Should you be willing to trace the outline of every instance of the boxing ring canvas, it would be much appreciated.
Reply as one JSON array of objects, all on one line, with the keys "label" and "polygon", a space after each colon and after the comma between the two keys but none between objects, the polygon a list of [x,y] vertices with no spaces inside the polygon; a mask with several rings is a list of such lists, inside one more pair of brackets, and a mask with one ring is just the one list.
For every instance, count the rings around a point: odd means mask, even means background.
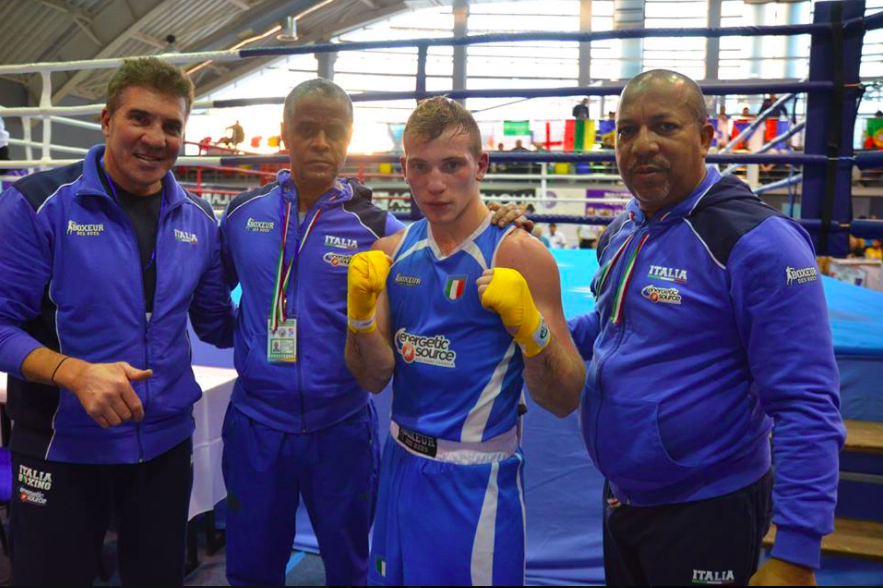
[{"label": "boxing ring canvas", "polygon": [[[604,584],[601,528],[603,478],[591,463],[583,443],[576,413],[562,420],[539,408],[527,397],[528,412],[525,418],[523,448],[525,456],[525,494],[528,532],[527,555],[527,583],[536,585],[557,584]],[[879,388],[883,377],[883,294],[824,277],[823,282],[828,302],[836,356],[841,375],[842,412],[845,418],[883,421],[883,391]],[[598,268],[595,250],[552,250],[561,274],[563,304],[567,319],[592,311],[594,304],[589,284]],[[220,351],[202,343],[192,333],[194,364],[233,367],[230,350]],[[298,531],[295,548],[316,552],[317,544],[305,510],[302,506],[298,515]],[[389,422],[390,394],[386,391],[374,398],[378,408],[381,438],[385,440]],[[770,358],[775,362],[785,358]]]}]

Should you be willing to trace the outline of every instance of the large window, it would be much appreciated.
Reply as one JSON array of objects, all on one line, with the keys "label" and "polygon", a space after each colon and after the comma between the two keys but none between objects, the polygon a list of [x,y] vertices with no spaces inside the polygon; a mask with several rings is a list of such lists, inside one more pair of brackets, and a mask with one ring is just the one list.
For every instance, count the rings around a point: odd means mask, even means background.
[{"label": "large window", "polygon": [[[479,44],[467,47],[467,89],[569,87],[577,86],[580,75],[578,43],[554,42]],[[719,69],[721,80],[778,79],[802,79],[808,75],[809,35],[789,37],[722,37],[720,42]],[[467,34],[579,31],[580,0],[524,0],[508,2],[485,2],[475,0],[468,5]],[[377,91],[412,91],[416,88],[417,49],[403,48],[339,53],[334,65],[336,82],[352,94]],[[562,122],[581,97],[529,99],[470,99],[466,102],[489,137],[499,138],[504,120],[530,120],[536,141],[543,142],[545,122]],[[454,30],[454,11],[449,5],[410,10],[331,39],[335,43],[433,37],[451,37]],[[316,76],[317,62],[313,55],[277,59],[269,66],[213,93],[209,98],[216,99],[285,95],[296,83]],[[374,152],[392,149],[396,144],[392,128],[401,127],[414,106],[414,101],[356,102],[356,125],[352,152]],[[248,137],[261,136],[265,139],[254,151],[274,151],[266,143],[266,137],[278,134],[279,106],[266,106],[194,114],[188,128],[189,138],[219,137],[229,125],[240,119]],[[641,69],[672,68],[700,80],[705,78],[706,39],[700,37],[643,39],[641,53],[628,59],[640,59]],[[746,4],[743,0],[722,0],[722,27],[810,23],[815,0],[791,3]],[[645,0],[644,23],[645,28],[704,27],[708,24],[708,0]],[[873,83],[883,81],[883,29],[866,33],[861,74],[869,86],[860,107],[857,143],[866,118],[883,107],[880,86]],[[620,78],[625,61],[622,41],[610,40],[591,43],[591,80],[615,80]],[[428,90],[447,90],[453,87],[453,47],[431,47],[428,52],[426,85]],[[591,5],[593,31],[611,30],[614,26],[614,0],[594,0]],[[755,114],[764,96],[732,96],[712,101],[736,115],[746,107]],[[591,119],[602,119],[616,107],[616,97],[592,97],[589,104]],[[883,11],[883,0],[866,0],[866,15]],[[802,96],[796,112],[803,114],[804,104]]]},{"label": "large window", "polygon": [[[648,38],[643,41],[643,70],[659,68],[672,69],[696,79],[705,78],[706,39],[702,37],[687,37],[674,39],[670,37]],[[646,0],[645,9],[645,28],[706,27],[708,20],[708,6],[706,0]]]}]

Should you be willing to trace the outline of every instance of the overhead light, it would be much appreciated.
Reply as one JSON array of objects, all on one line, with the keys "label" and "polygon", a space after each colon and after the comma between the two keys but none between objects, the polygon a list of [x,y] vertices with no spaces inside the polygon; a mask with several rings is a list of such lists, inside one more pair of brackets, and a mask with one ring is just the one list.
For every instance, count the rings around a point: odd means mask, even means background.
[{"label": "overhead light", "polygon": [[276,36],[277,41],[285,43],[293,43],[298,40],[297,29],[297,19],[293,16],[287,16],[282,22],[282,32]]},{"label": "overhead light", "polygon": [[[293,42],[297,40],[296,21],[301,18],[334,2],[336,0],[325,0],[305,10],[293,17],[286,17],[285,21],[285,29],[283,30],[283,25],[277,25],[262,34],[254,36],[234,45],[230,50],[237,50],[244,46],[266,38],[278,32],[282,31],[277,37],[277,40],[284,42]],[[205,61],[187,71],[190,76],[211,64],[211,61]],[[287,21],[291,21],[290,27]]]}]

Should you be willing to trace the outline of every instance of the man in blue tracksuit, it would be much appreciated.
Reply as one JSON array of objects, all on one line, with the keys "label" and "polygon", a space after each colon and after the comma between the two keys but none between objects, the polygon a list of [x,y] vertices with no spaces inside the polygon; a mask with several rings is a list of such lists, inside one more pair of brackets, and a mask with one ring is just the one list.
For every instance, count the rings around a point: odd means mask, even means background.
[{"label": "man in blue tracksuit", "polygon": [[12,436],[14,495],[11,505],[11,541],[14,581],[19,584],[90,585],[96,574],[105,532],[113,515],[116,523],[121,580],[127,584],[182,584],[191,474],[192,405],[202,396],[191,368],[187,323],[188,314],[201,339],[226,347],[233,342],[233,308],[223,274],[218,228],[210,205],[182,190],[169,170],[177,157],[193,95],[192,83],[181,70],[154,58],[128,60],[110,79],[102,124],[106,144],[92,148],[82,162],[23,178],[0,196],[0,368],[9,374],[8,407],[15,426]]},{"label": "man in blue tracksuit", "polygon": [[[821,537],[832,531],[838,476],[838,453],[845,436],[839,412],[839,383],[825,301],[811,242],[802,227],[761,202],[743,182],[731,176],[724,178],[704,161],[713,134],[700,88],[689,77],[656,69],[634,78],[624,90],[617,116],[617,161],[623,180],[636,197],[606,231],[597,247],[601,269],[593,282],[596,312],[570,321],[575,342],[590,364],[581,406],[581,424],[590,456],[607,479],[605,493],[604,545],[607,582],[614,585],[716,583],[746,584],[752,577],[760,583],[810,584],[819,565]],[[761,542],[772,518],[778,530],[771,560],[755,575]]]},{"label": "man in blue tracksuit", "polygon": [[[347,269],[353,254],[370,249],[376,240],[405,228],[394,216],[371,205],[369,189],[337,177],[345,161],[353,124],[352,103],[344,91],[330,81],[318,78],[297,86],[288,96],[284,109],[285,142],[290,152],[291,171],[280,171],[276,182],[238,196],[229,205],[221,221],[223,249],[230,285],[240,284],[242,293],[235,347],[235,363],[239,376],[225,422],[224,473],[228,492],[227,541],[227,573],[230,584],[283,584],[294,537],[298,496],[302,496],[317,537],[329,585],[364,585],[368,574],[368,536],[374,516],[379,460],[376,413],[368,392],[359,386],[345,365]],[[492,220],[507,223],[519,215],[508,206]]]},{"label": "man in blue tracksuit", "polygon": [[399,231],[404,226],[392,215],[373,206],[364,187],[336,178],[344,162],[352,131],[352,104],[344,91],[328,80],[313,80],[295,87],[286,101],[284,112],[285,141],[291,155],[291,171],[280,171],[275,182],[234,198],[221,218],[223,249],[231,285],[241,284],[242,294],[235,344],[235,365],[239,375],[225,422],[224,471],[228,493],[227,542],[227,575],[231,584],[283,585],[293,542],[298,495],[302,496],[318,539],[329,585],[360,585],[366,582],[369,532],[373,520],[378,462],[377,417],[368,393],[358,385],[345,367],[343,353],[346,335],[346,284],[348,263],[355,253],[369,249],[376,239]]}]

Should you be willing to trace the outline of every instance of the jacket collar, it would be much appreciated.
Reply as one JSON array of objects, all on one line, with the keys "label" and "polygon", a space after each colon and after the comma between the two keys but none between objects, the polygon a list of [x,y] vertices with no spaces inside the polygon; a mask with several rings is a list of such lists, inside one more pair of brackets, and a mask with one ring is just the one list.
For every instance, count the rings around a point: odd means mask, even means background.
[{"label": "jacket collar", "polygon": [[[105,150],[105,144],[99,144],[90,148],[83,162],[83,177],[81,185],[77,191],[77,195],[88,195],[101,196],[113,201],[112,195],[108,194],[100,176],[104,174],[103,161]],[[162,179],[162,183],[167,206],[172,207],[183,203],[187,197],[175,178],[174,174],[169,170]]]},{"label": "jacket collar", "polygon": [[[353,199],[353,189],[348,180],[339,178],[335,180],[331,189],[321,196],[317,202],[320,208],[330,204],[339,204]],[[291,201],[293,205],[297,205],[298,199],[297,189],[294,183],[291,179],[291,174],[290,170],[280,170],[277,174],[277,182],[280,187],[283,201]]]},{"label": "jacket collar", "polygon": [[[721,179],[721,175],[716,166],[706,164],[706,175],[699,184],[687,197],[672,205],[658,210],[650,221],[654,223],[688,217],[700,203],[709,190]],[[630,219],[639,224],[646,222],[646,215],[640,208],[638,199],[634,198],[627,204],[627,211]]]}]

